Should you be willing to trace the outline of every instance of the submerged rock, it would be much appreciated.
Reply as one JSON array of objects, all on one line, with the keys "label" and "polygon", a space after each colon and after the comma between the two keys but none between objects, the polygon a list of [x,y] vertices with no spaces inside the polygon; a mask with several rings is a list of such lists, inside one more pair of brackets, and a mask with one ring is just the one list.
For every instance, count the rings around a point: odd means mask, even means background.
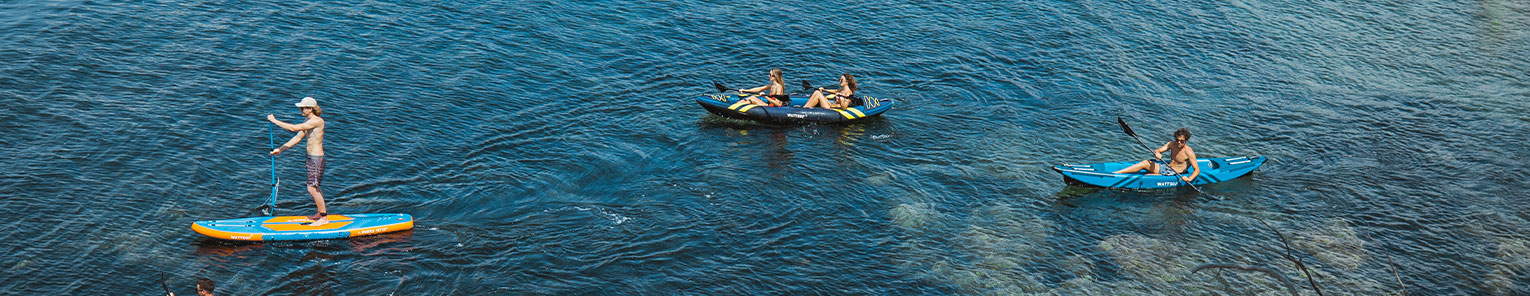
[{"label": "submerged rock", "polygon": [[1109,254],[1122,271],[1140,280],[1152,283],[1164,283],[1180,281],[1190,268],[1194,267],[1200,261],[1186,252],[1184,246],[1136,234],[1112,235],[1099,243],[1099,249]]},{"label": "submerged rock", "polygon": [[[929,278],[958,287],[962,294],[983,295],[1028,295],[1053,292],[1031,268],[1040,260],[1046,259],[1050,251],[1043,245],[1055,230],[1055,225],[1047,220],[1032,216],[1006,205],[976,207],[964,222],[965,226],[943,234],[941,242],[951,248],[940,250],[948,255],[925,264]],[[931,229],[930,225],[939,215],[925,203],[901,204],[891,210],[894,222],[900,226],[915,229]]]},{"label": "submerged rock", "polygon": [[925,203],[917,203],[911,204],[903,203],[889,211],[894,223],[903,227],[919,229],[934,220],[938,214],[935,210]]},{"label": "submerged rock", "polygon": [[1498,262],[1492,265],[1493,271],[1483,278],[1483,285],[1489,293],[1496,295],[1517,295],[1523,293],[1526,288],[1518,286],[1525,284],[1517,280],[1530,272],[1530,242],[1519,239],[1500,239],[1496,252]]},{"label": "submerged rock", "polygon": [[1323,263],[1338,268],[1348,271],[1356,270],[1367,258],[1364,246],[1365,242],[1357,237],[1355,230],[1347,221],[1340,219],[1334,219],[1317,229],[1306,230],[1296,232],[1291,240],[1292,246],[1297,249],[1307,252]]},{"label": "submerged rock", "polygon": [[1503,264],[1512,268],[1518,271],[1530,271],[1530,243],[1525,240],[1517,239],[1505,239],[1500,241],[1497,249],[1496,254],[1499,259],[1504,260]]},{"label": "submerged rock", "polygon": [[895,178],[891,170],[879,173],[866,176],[863,180],[864,183],[871,186],[883,186],[889,184],[893,182]]},{"label": "submerged rock", "polygon": [[974,254],[983,257],[1009,257],[1008,261],[1021,262],[1030,262],[1049,256],[1050,250],[1042,244],[1050,239],[1056,227],[1051,221],[1024,214],[1006,205],[994,205],[974,209],[970,219],[971,225],[967,231],[963,232],[963,238],[969,239],[965,248]]},{"label": "submerged rock", "polygon": [[1048,238],[1055,232],[1056,227],[1053,222],[1033,215],[1026,215],[1008,206],[1002,205],[994,205],[974,209],[972,213],[972,225],[986,225],[1010,237],[1023,237],[1033,241]]},{"label": "submerged rock", "polygon": [[1073,255],[1062,261],[1060,266],[1063,270],[1068,272],[1076,279],[1084,279],[1087,281],[1092,282],[1093,272],[1094,268],[1092,260],[1081,255]]},{"label": "submerged rock", "polygon": [[1026,295],[1047,292],[1048,288],[1030,275],[1016,270],[994,270],[982,268],[966,268],[955,266],[942,265],[931,269],[932,276],[950,282],[963,290],[965,294],[990,295]]}]

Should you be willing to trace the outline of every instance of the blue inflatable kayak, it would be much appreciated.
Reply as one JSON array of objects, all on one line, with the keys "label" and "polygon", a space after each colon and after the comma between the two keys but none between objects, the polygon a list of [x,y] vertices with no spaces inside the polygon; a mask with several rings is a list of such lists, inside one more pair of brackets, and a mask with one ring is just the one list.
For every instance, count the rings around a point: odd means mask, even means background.
[{"label": "blue inflatable kayak", "polygon": [[856,95],[861,104],[849,108],[837,109],[811,108],[800,108],[808,101],[809,95],[794,94],[790,96],[792,102],[787,107],[769,107],[752,104],[742,100],[747,95],[735,94],[715,94],[698,96],[696,101],[709,112],[723,117],[771,123],[837,123],[858,121],[878,116],[892,108],[894,104],[890,99]]},{"label": "blue inflatable kayak", "polygon": [[[1183,186],[1183,182],[1176,180],[1177,176],[1149,175],[1144,171],[1133,173],[1116,174],[1112,173],[1138,163],[1138,161],[1131,162],[1117,162],[1077,165],[1063,164],[1052,168],[1063,176],[1065,182],[1071,185],[1088,185],[1112,188],[1143,189],[1169,188]],[[1192,183],[1196,185],[1215,183],[1233,179],[1246,175],[1258,168],[1265,162],[1266,158],[1261,156],[1245,156],[1229,158],[1202,158],[1197,160],[1201,172]]]},{"label": "blue inflatable kayak", "polygon": [[277,241],[330,239],[363,236],[411,229],[413,225],[412,215],[399,213],[389,214],[364,214],[332,215],[328,216],[330,223],[319,226],[310,226],[305,224],[312,221],[303,216],[291,216],[259,217],[218,220],[195,221],[191,228],[198,233],[217,239],[247,241]]}]

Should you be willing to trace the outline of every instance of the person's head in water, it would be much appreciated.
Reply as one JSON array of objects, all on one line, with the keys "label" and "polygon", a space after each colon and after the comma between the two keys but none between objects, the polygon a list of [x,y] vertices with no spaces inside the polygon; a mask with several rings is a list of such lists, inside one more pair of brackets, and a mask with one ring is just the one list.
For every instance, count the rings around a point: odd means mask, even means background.
[{"label": "person's head in water", "polygon": [[197,281],[197,292],[199,296],[212,296],[214,288],[213,282],[209,279],[205,278],[199,278]]},{"label": "person's head in water", "polygon": [[851,74],[845,73],[840,76],[841,85],[846,88],[850,89],[852,91],[858,91],[858,84],[854,78]]},{"label": "person's head in water", "polygon": [[1175,137],[1175,142],[1181,145],[1186,145],[1191,136],[1191,134],[1189,130],[1185,128],[1177,129],[1173,134],[1174,139]]},{"label": "person's head in water", "polygon": [[318,105],[315,99],[311,97],[304,97],[299,103],[295,104],[298,108],[299,107],[304,116],[308,116],[310,112],[315,116],[322,116],[322,110]]},{"label": "person's head in water", "polygon": [[782,69],[778,68],[774,68],[769,71],[769,78],[772,83],[776,84],[785,85]]}]

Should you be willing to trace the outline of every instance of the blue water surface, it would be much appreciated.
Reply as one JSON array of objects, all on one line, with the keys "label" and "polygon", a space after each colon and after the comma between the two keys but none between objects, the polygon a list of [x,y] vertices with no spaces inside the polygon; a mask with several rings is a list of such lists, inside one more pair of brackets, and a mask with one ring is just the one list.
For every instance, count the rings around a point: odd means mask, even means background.
[{"label": "blue water surface", "polygon": [[[1530,169],[1530,5],[1523,1],[1078,1],[445,1],[0,1],[0,214],[0,294],[158,295],[162,279],[177,293],[190,294],[196,277],[213,279],[220,295],[835,295],[962,294],[1161,295],[1284,294],[1286,290],[1265,273],[1189,269],[1209,262],[1267,267],[1296,282],[1303,294],[1318,286],[1325,294],[1530,295]],[[297,99],[317,97],[327,119],[325,191],[331,213],[404,212],[418,219],[413,231],[342,240],[242,244],[211,240],[190,231],[191,221],[251,216],[271,192],[267,113],[298,122]],[[896,99],[900,105],[880,118],[849,125],[767,126],[710,116],[692,100],[717,82],[735,88],[763,85],[769,68],[784,68],[789,86],[832,84],[839,73],[855,73],[865,94]],[[1186,190],[1123,191],[1065,186],[1050,165],[1143,159],[1147,154],[1115,124],[1120,116],[1153,146],[1181,126],[1195,133],[1190,143],[1202,157],[1265,155],[1271,160],[1249,177],[1203,187],[1220,200]],[[302,153],[296,149],[275,159],[281,183],[278,214],[310,214],[314,204],[303,191]],[[1283,237],[1314,275],[1312,282],[1286,258]]]}]

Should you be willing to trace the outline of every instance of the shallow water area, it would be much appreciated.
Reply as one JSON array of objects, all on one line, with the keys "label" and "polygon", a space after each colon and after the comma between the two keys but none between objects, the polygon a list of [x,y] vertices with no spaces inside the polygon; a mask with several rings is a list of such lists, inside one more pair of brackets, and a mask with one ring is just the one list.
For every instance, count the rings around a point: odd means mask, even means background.
[{"label": "shallow water area", "polygon": [[[848,4],[749,2],[482,2],[412,3],[382,1],[0,2],[0,129],[0,168],[0,252],[0,294],[151,295],[163,277],[177,294],[190,294],[196,277],[213,279],[220,295],[777,294],[1010,294],[1157,295],[1284,294],[1278,280],[1256,273],[1188,270],[1207,263],[1257,265],[1276,270],[1314,296],[1303,274],[1283,258],[1282,235],[1314,274],[1325,294],[1378,295],[1405,289],[1415,295],[1530,295],[1530,203],[1521,189],[1530,184],[1530,82],[1530,5],[1515,1],[1421,2],[1234,1],[943,3],[872,1]],[[271,191],[267,113],[290,122],[301,119],[293,103],[305,96],[317,97],[327,118],[325,196],[333,213],[410,213],[417,221],[412,231],[340,240],[240,244],[207,239],[189,230],[191,221],[254,216]],[[784,68],[789,85],[831,85],[839,72],[856,74],[865,94],[898,100],[897,107],[880,117],[849,125],[762,125],[711,116],[693,101],[716,82],[737,88],[759,86],[771,67]],[[1148,155],[1114,123],[1120,116],[1150,145],[1165,142],[1176,127],[1194,131],[1190,144],[1201,157],[1268,156],[1269,161],[1248,177],[1202,187],[1217,200],[1186,189],[1132,191],[1066,186],[1050,166],[1141,159]],[[280,215],[310,214],[315,207],[304,191],[301,149],[276,157]]]}]

